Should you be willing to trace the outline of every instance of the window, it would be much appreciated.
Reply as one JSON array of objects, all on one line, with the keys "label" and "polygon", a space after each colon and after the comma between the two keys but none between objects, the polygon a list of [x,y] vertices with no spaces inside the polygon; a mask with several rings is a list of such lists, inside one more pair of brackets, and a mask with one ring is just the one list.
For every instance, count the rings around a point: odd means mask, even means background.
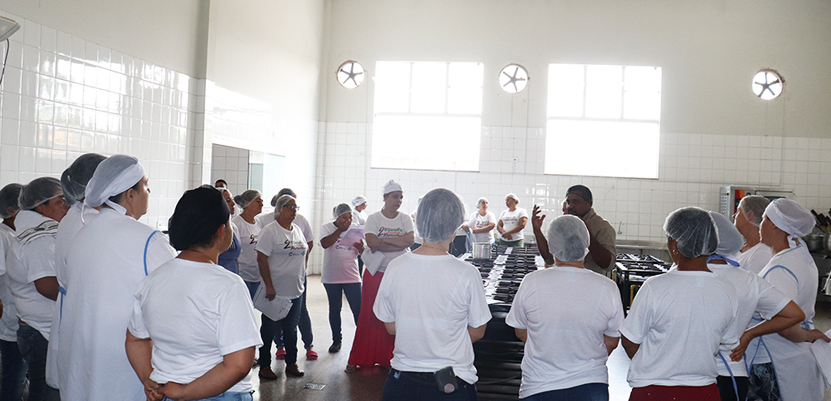
[{"label": "window", "polygon": [[549,77],[545,174],[641,178],[658,178],[660,126],[661,67],[650,67],[550,64]]},{"label": "window", "polygon": [[376,168],[477,171],[479,163],[481,124],[483,65],[479,63],[417,62],[378,62],[376,68],[371,167]]}]

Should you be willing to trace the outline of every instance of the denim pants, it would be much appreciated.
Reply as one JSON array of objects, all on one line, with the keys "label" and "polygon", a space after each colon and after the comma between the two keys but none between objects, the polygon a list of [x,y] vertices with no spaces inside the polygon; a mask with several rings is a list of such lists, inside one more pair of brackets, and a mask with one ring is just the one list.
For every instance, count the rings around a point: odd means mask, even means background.
[{"label": "denim pants", "polygon": [[[226,392],[219,395],[212,397],[200,399],[194,401],[252,401],[253,399],[252,393],[248,392]],[[163,401],[173,401],[173,400],[164,396]]]},{"label": "denim pants", "polygon": [[[304,277],[304,290],[301,297],[302,301],[299,320],[297,327],[300,331],[302,340],[306,349],[309,349],[313,347],[313,335],[312,326],[306,305],[307,281]],[[284,341],[282,328],[278,327],[275,333],[274,342],[277,347],[284,347]]]},{"label": "denim pants", "polygon": [[286,342],[286,354],[285,359],[287,366],[296,363],[297,359],[297,333],[296,329],[299,319],[303,296],[303,295],[291,301],[292,305],[287,316],[280,320],[275,322],[262,314],[261,337],[264,344],[260,349],[258,363],[261,368],[267,367],[271,367],[271,348],[273,339],[278,328],[282,329]]},{"label": "denim pants", "polygon": [[323,284],[327,294],[329,306],[329,321],[332,332],[332,336],[333,342],[337,343],[342,342],[341,319],[341,315],[343,294],[345,294],[353,316],[355,324],[357,325],[361,307],[361,282],[356,283],[336,284]]},{"label": "denim pants", "polygon": [[24,388],[27,366],[21,354],[17,343],[0,340],[0,358],[2,358],[2,385],[0,388],[0,401],[20,401]]},{"label": "denim pants", "polygon": [[529,401],[609,401],[608,383],[589,383],[565,389],[553,390],[535,394],[522,399]]},{"label": "denim pants", "polygon": [[45,377],[46,361],[48,346],[48,342],[40,332],[25,323],[20,322],[17,334],[17,342],[20,352],[28,366],[29,388],[29,401],[48,401],[61,400],[58,391],[47,386]]},{"label": "denim pants", "polygon": [[250,295],[253,301],[253,299],[255,294],[260,284],[260,282],[254,282],[244,281],[249,291]]},{"label": "denim pants", "polygon": [[456,378],[459,386],[453,393],[447,394],[439,391],[436,383],[431,373],[411,372],[402,372],[395,369],[391,369],[384,386],[382,401],[431,401],[435,400],[460,401],[475,401],[479,400],[477,391],[475,385],[466,383],[463,380]]}]

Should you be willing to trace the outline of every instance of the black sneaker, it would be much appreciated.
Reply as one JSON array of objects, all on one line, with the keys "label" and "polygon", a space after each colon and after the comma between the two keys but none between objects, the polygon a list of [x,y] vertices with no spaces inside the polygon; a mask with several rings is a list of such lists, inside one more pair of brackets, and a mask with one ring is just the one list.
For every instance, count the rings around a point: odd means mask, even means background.
[{"label": "black sneaker", "polygon": [[328,352],[331,353],[335,353],[339,352],[342,346],[342,343],[339,341],[334,343],[329,347]]}]

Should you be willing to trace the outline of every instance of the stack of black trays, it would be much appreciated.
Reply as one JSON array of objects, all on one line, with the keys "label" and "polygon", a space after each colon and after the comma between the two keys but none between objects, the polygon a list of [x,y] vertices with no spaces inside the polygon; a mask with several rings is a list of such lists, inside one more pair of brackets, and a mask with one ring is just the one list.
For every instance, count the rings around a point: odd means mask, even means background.
[{"label": "stack of black trays", "polygon": [[474,344],[475,364],[479,378],[477,389],[482,400],[517,400],[521,381],[521,362],[524,352],[524,344],[515,336],[514,329],[506,325],[505,320],[520,284],[525,275],[538,269],[537,265],[539,252],[536,246],[522,247],[513,247],[506,256],[507,247],[494,245],[491,260],[476,260],[469,258],[465,260],[478,268],[482,277],[488,303],[493,319],[488,323],[484,338]]},{"label": "stack of black trays", "polygon": [[616,262],[614,272],[614,279],[618,286],[620,291],[624,310],[628,312],[635,295],[645,281],[652,276],[663,274],[671,268],[671,264],[665,262],[651,255],[617,254]]}]

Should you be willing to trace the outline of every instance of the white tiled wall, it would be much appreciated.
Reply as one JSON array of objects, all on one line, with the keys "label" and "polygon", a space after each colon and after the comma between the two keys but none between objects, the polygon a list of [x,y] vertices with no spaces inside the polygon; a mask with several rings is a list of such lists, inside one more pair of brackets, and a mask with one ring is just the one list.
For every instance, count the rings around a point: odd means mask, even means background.
[{"label": "white tiled wall", "polygon": [[[358,194],[365,194],[369,199],[369,211],[378,211],[382,205],[381,187],[389,179],[400,180],[405,190],[404,212],[415,210],[417,197],[436,187],[450,188],[462,195],[471,211],[480,195],[489,198],[492,211],[498,214],[504,207],[504,195],[512,191],[521,197],[520,207],[530,210],[533,204],[540,204],[548,216],[558,216],[567,187],[576,184],[585,184],[593,191],[595,210],[619,230],[618,239],[663,241],[662,223],[669,212],[683,206],[695,206],[718,211],[718,188],[724,185],[740,185],[794,190],[798,202],[807,207],[826,212],[831,205],[831,182],[821,179],[831,173],[831,160],[823,157],[831,148],[831,139],[684,134],[665,133],[661,135],[660,179],[656,180],[543,175],[545,128],[482,127],[480,173],[460,172],[370,169],[371,124],[355,123],[320,123],[322,145],[318,150],[319,196],[323,211]],[[638,155],[620,155],[620,164]],[[584,153],[592,154],[588,143]]]},{"label": "white tiled wall", "polygon": [[76,158],[83,153],[95,152],[107,155],[122,153],[138,157],[147,171],[152,192],[149,210],[142,221],[155,227],[159,221],[163,227],[188,181],[188,148],[191,125],[189,111],[194,104],[193,83],[189,76],[135,58],[19,17],[0,12],[23,26],[12,38],[0,100],[0,185],[15,182],[25,183],[39,176],[50,175],[57,177]]},{"label": "white tiled wall", "polygon": [[248,189],[249,169],[249,150],[220,145],[214,144],[212,147],[212,158],[211,171],[212,173],[211,184],[215,183],[217,179],[224,179],[228,184],[228,188],[232,194],[239,194]]}]

